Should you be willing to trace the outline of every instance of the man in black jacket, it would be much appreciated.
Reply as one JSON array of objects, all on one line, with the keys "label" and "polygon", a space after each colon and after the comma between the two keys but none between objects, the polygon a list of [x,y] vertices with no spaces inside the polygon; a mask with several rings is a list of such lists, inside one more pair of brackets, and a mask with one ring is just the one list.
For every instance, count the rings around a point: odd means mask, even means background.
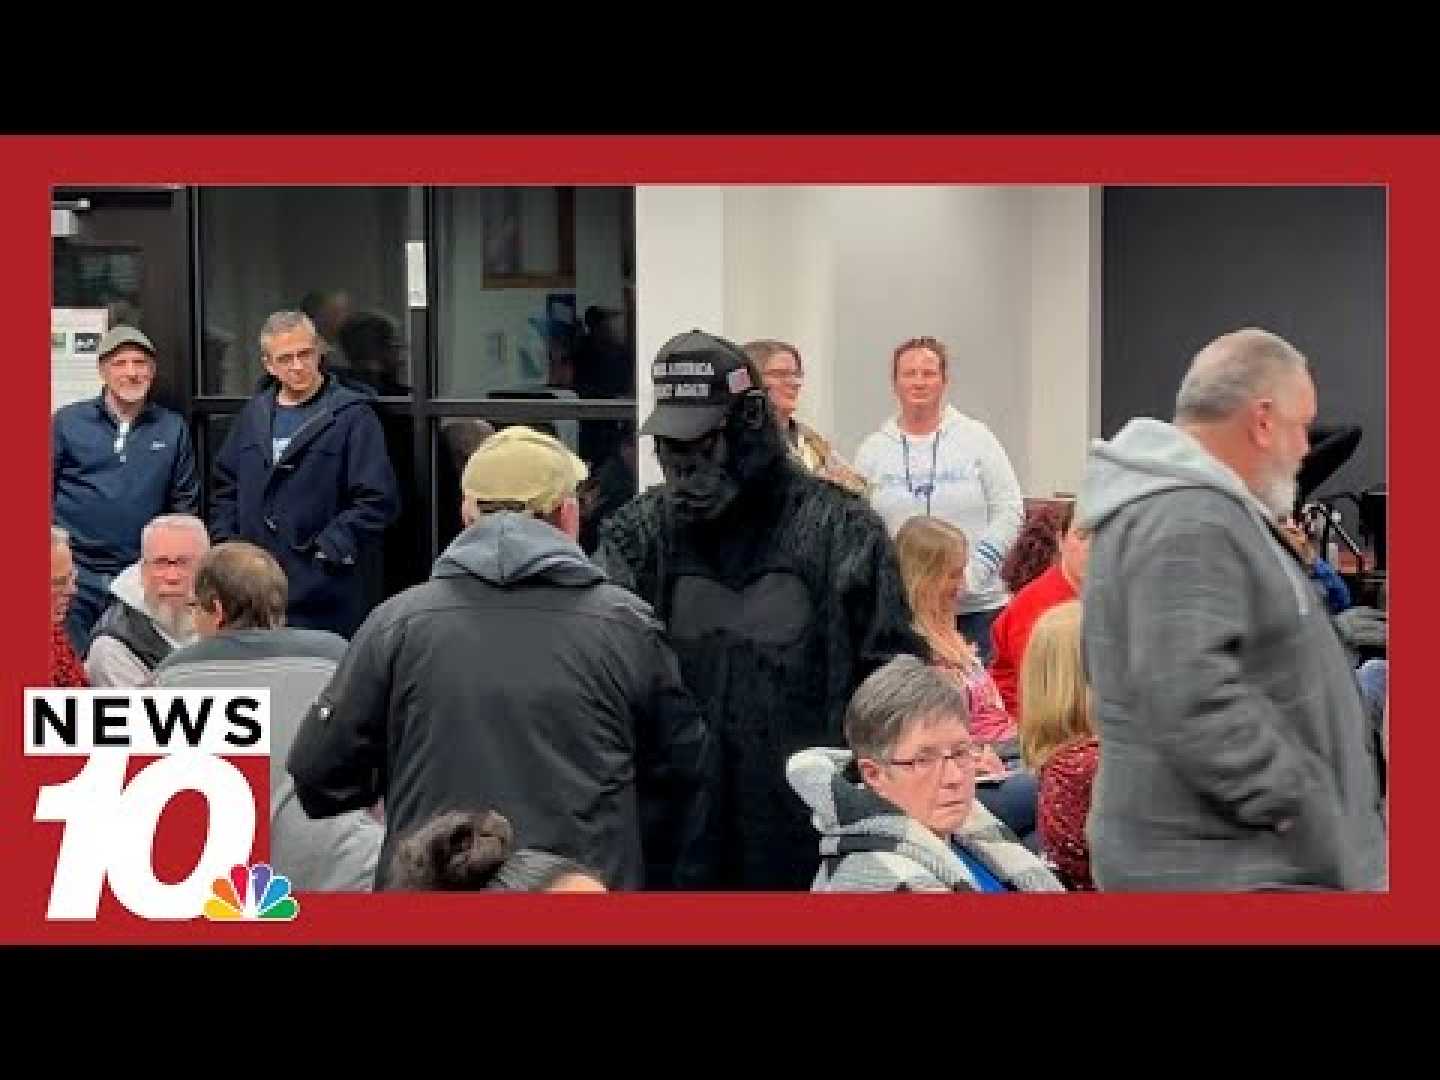
[{"label": "man in black jacket", "polygon": [[312,818],[366,807],[383,795],[388,826],[376,886],[385,887],[396,842],[443,811],[496,809],[514,825],[518,843],[572,858],[596,870],[609,888],[679,888],[707,880],[701,843],[708,795],[709,741],[700,714],[680,679],[678,665],[646,603],[608,581],[575,544],[579,522],[576,488],[586,475],[585,465],[556,440],[520,426],[487,438],[471,457],[461,480],[465,529],[435,563],[431,578],[379,606],[360,628],[343,662],[302,725],[287,761],[301,804]]},{"label": "man in black jacket", "polygon": [[321,366],[323,343],[303,312],[279,311],[268,317],[260,333],[263,363],[275,382],[256,393],[239,414],[217,456],[213,468],[211,533],[215,543],[243,539],[267,550],[284,570],[289,584],[288,624],[351,636],[372,603],[361,568],[382,544],[384,531],[399,515],[399,497],[381,423],[366,397],[344,386]]}]

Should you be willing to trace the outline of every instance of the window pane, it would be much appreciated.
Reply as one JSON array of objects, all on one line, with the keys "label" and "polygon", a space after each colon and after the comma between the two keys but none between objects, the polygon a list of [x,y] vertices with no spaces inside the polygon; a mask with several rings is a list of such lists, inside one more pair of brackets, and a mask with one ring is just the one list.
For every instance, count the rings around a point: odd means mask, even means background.
[{"label": "window pane", "polygon": [[136,325],[141,321],[141,287],[144,277],[144,252],[136,245],[115,246],[81,245],[60,237],[53,244],[53,306],[79,308],[107,308],[112,326],[122,323]]},{"label": "window pane", "polygon": [[442,397],[575,399],[580,398],[628,398],[634,395],[635,350],[633,188],[479,187],[437,190],[441,332],[437,391]]},{"label": "window pane", "polygon": [[[562,439],[586,462],[590,475],[579,493],[582,515],[580,544],[588,552],[594,551],[600,523],[637,493],[636,451],[636,423],[632,420],[588,420],[558,419],[545,421],[529,420],[525,425]],[[512,422],[453,417],[438,421],[436,445],[437,551],[442,551],[461,530],[459,510],[460,479],[467,460],[484,435],[487,425],[497,431],[512,426]]]},{"label": "window pane", "polygon": [[198,433],[199,457],[197,464],[201,472],[200,480],[203,497],[203,511],[207,524],[211,519],[213,508],[211,501],[213,487],[214,463],[232,428],[237,414],[210,414],[196,419],[197,426],[204,429]]},{"label": "window pane", "polygon": [[257,333],[269,313],[283,308],[307,310],[330,349],[327,366],[345,380],[387,395],[407,395],[411,384],[406,279],[406,243],[420,236],[419,190],[404,188],[204,188],[199,191],[204,333],[200,380],[204,393],[249,396],[262,376]]},{"label": "window pane", "polygon": [[386,531],[382,551],[370,553],[364,568],[368,603],[374,605],[427,578],[431,562],[425,539],[428,508],[415,489],[416,458],[414,443],[414,419],[401,410],[409,406],[376,406],[384,434],[387,453],[396,477],[400,502],[400,516]]}]

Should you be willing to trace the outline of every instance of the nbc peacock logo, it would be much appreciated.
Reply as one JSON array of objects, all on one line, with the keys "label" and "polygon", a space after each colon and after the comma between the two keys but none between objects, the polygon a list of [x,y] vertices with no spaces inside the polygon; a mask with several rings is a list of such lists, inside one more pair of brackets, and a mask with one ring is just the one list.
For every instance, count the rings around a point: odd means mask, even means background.
[{"label": "nbc peacock logo", "polygon": [[267,863],[258,863],[250,867],[239,865],[232,867],[228,878],[216,878],[213,883],[211,897],[204,903],[203,914],[206,919],[214,921],[290,921],[297,917],[299,908],[296,899],[290,895],[290,880],[283,875],[275,874]]}]

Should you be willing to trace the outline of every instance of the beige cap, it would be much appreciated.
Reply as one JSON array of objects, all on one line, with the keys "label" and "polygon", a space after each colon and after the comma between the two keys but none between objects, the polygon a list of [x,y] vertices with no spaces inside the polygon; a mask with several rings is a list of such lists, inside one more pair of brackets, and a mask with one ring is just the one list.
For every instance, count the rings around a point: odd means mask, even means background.
[{"label": "beige cap", "polygon": [[524,426],[512,426],[486,438],[471,455],[464,469],[461,482],[463,496],[483,502],[520,502],[536,514],[550,514],[565,498],[574,496],[578,487],[589,475],[585,463],[555,438]]}]

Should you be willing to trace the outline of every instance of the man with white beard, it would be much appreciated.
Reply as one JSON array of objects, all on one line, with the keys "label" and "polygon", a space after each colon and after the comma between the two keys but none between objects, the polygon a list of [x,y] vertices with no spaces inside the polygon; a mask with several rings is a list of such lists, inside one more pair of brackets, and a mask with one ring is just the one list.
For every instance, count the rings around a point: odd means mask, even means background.
[{"label": "man with white beard", "polygon": [[1353,671],[1325,610],[1278,525],[1291,510],[1318,400],[1305,357],[1288,342],[1264,330],[1247,328],[1217,338],[1195,356],[1179,390],[1173,425],[1145,417],[1130,421],[1112,441],[1093,443],[1078,504],[1076,523],[1093,532],[1083,602],[1083,650],[1093,690],[1101,754],[1087,830],[1094,878],[1101,891],[1249,891],[1384,888],[1385,832],[1376,756]]},{"label": "man with white beard", "polygon": [[193,587],[198,568],[209,547],[208,533],[202,519],[188,514],[167,514],[152,519],[141,533],[141,560],[121,572],[111,584],[112,601],[98,622],[84,665],[92,686],[137,687],[151,683],[153,669],[175,649],[196,641]]}]

